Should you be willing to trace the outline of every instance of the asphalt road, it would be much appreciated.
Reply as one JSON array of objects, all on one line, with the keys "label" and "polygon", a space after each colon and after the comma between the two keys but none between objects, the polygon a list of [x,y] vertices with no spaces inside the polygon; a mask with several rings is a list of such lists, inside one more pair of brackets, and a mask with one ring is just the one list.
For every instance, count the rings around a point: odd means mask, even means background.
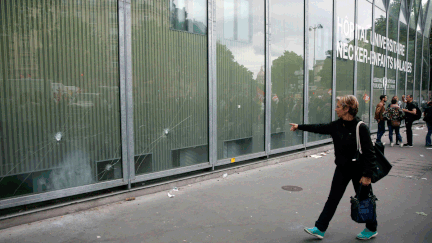
[{"label": "asphalt road", "polygon": [[[140,197],[135,200],[107,205],[89,210],[10,228],[0,231],[0,242],[186,242],[312,242],[319,241],[304,232],[303,227],[312,227],[323,207],[328,195],[334,169],[334,154],[330,151],[327,155],[320,158],[308,157],[248,171],[229,175],[225,178],[214,179],[180,188],[172,199],[167,196],[167,191]],[[425,127],[414,131],[414,148],[389,147],[388,137],[383,137],[383,142],[387,142],[385,155],[395,165],[390,175],[374,185],[374,191],[379,199],[377,208],[378,218],[378,236],[369,242],[432,242],[432,149],[424,148]],[[349,217],[350,209],[349,197],[355,194],[350,184],[327,231],[323,242],[357,242],[355,235],[364,229],[364,225],[353,222]],[[284,191],[281,187],[287,185],[302,187],[302,191],[294,192]],[[425,212],[427,216],[420,215],[415,212]]]}]

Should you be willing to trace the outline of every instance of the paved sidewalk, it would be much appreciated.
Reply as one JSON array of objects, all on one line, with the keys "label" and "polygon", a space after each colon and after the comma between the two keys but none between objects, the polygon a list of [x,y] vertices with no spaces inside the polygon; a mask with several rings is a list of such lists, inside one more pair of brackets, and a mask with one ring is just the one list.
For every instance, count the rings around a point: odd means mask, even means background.
[{"label": "paved sidewalk", "polygon": [[[10,228],[0,231],[0,242],[260,242],[317,242],[314,238],[304,233],[303,228],[313,226],[327,198],[334,169],[334,153],[319,158],[303,158],[244,172],[229,175],[225,178],[214,179],[180,188],[178,192],[172,192],[176,197],[169,198],[166,191],[140,197],[133,201],[111,204],[85,211]],[[432,242],[432,149],[424,148],[426,128],[414,131],[414,148],[390,147],[387,135],[382,141],[387,142],[385,154],[394,165],[391,175],[374,185],[374,191],[378,198],[378,236],[369,242]],[[365,226],[357,224],[350,219],[350,208],[349,197],[355,194],[350,184],[330,225],[323,242],[357,242],[355,237]],[[298,192],[290,192],[280,189],[284,185],[300,186],[303,190]],[[425,212],[427,216],[420,215],[415,212]]]}]

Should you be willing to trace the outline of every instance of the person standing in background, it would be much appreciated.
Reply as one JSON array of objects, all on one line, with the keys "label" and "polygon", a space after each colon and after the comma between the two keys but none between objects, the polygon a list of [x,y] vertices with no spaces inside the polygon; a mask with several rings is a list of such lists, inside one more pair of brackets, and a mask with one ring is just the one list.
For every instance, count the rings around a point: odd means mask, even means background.
[{"label": "person standing in background", "polygon": [[[389,133],[389,138],[391,146],[395,145],[393,143],[392,145],[393,137],[393,131],[394,131],[393,127],[391,123],[391,119],[386,118],[383,113],[384,118],[387,120],[387,125]],[[388,111],[390,107],[395,105],[399,107],[400,107],[397,96],[393,96],[391,100],[390,104],[388,104],[386,112],[387,111]],[[399,145],[399,139],[396,135],[396,145]],[[396,100],[396,103],[394,104],[393,105],[393,100]]]},{"label": "person standing in background", "polygon": [[413,99],[412,95],[407,95],[406,98],[407,106],[406,104],[406,109],[401,109],[405,112],[406,116],[405,122],[406,126],[407,143],[403,145],[406,147],[413,147],[413,142],[412,144],[413,136],[412,129],[412,125],[415,120],[416,111],[416,107],[414,103],[413,105]]},{"label": "person standing in background", "polygon": [[389,130],[389,138],[391,147],[395,146],[394,145],[393,140],[392,134],[393,136],[393,131],[395,131],[396,137],[396,144],[401,146],[403,148],[402,137],[400,134],[400,127],[401,121],[402,121],[405,114],[404,113],[397,103],[398,99],[397,100],[397,96],[394,96],[391,101],[391,103],[388,108],[383,114],[383,117],[388,120],[387,121]]},{"label": "person standing in background", "polygon": [[378,123],[378,129],[376,142],[379,143],[381,143],[381,139],[385,132],[385,122],[383,116],[383,114],[385,110],[385,104],[387,100],[387,96],[385,95],[381,95],[380,98],[380,102],[377,104],[375,112],[375,119]]},{"label": "person standing in background", "polygon": [[432,147],[431,134],[432,136],[432,100],[427,103],[427,106],[424,111],[424,121],[425,121],[427,126],[428,132],[426,136],[426,147]]}]

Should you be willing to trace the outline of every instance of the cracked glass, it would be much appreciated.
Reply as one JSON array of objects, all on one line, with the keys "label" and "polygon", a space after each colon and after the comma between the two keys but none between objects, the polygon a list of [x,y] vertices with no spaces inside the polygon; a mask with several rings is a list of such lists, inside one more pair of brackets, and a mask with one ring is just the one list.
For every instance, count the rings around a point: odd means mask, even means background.
[{"label": "cracked glass", "polygon": [[[184,31],[176,31],[170,28],[170,9],[168,1],[151,0],[133,0],[131,4],[132,18],[132,44],[134,135],[135,144],[134,149],[134,171],[137,175],[167,170],[180,167],[191,166],[209,161],[208,154],[208,115],[207,34],[207,26],[200,25],[203,29],[200,35]],[[191,16],[188,11],[194,11],[198,9],[206,11],[207,7],[203,1],[174,1],[185,16]],[[195,20],[199,19],[196,14],[192,16]]]},{"label": "cracked glass", "polygon": [[0,198],[52,191],[81,186],[122,178],[119,95],[118,40],[118,10],[117,1],[113,0],[92,2],[88,1],[77,2],[73,0],[56,1],[40,0],[8,0],[0,2],[0,189]]}]

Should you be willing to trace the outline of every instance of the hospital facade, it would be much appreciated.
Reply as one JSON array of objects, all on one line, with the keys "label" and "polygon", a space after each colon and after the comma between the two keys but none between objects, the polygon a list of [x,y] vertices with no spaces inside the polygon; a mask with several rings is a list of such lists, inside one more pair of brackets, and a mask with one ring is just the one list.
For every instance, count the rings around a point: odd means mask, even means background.
[{"label": "hospital facade", "polygon": [[42,202],[112,188],[130,189],[152,180],[181,175],[191,172],[216,169],[221,166],[303,149],[332,142],[329,136],[298,131],[290,132],[290,123],[328,123],[337,118],[334,110],[337,96],[355,94],[360,104],[358,116],[369,125],[372,132],[378,129],[373,110],[383,93],[390,97],[411,94],[422,108],[431,97],[429,40],[432,14],[430,0],[113,0],[2,0],[0,7],[0,209]]}]

